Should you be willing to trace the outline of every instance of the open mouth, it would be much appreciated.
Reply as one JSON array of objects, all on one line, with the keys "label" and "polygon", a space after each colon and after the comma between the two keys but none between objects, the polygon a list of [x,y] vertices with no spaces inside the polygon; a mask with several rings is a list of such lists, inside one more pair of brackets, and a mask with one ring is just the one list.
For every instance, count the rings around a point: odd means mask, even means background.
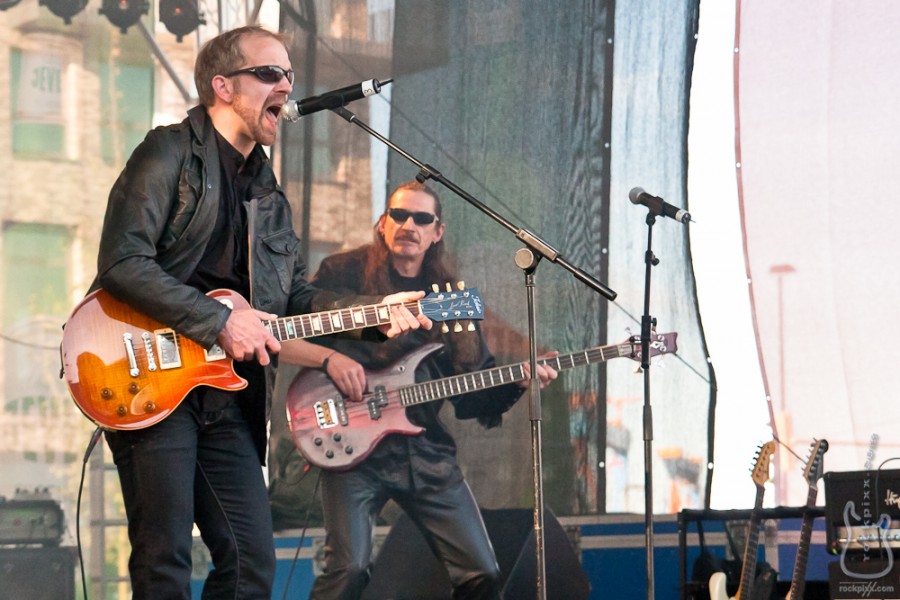
[{"label": "open mouth", "polygon": [[277,124],[281,113],[281,105],[273,105],[266,108],[266,114],[268,119],[272,122]]}]

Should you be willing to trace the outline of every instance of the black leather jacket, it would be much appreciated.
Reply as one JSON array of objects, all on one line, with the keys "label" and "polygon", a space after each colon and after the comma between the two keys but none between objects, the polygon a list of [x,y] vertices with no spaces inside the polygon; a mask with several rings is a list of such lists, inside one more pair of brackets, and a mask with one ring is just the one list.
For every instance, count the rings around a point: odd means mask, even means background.
[{"label": "black leather jacket", "polygon": [[[153,129],[134,151],[110,193],[99,250],[98,275],[91,289],[102,287],[113,296],[207,348],[214,343],[230,315],[230,309],[198,289],[184,284],[201,259],[216,220],[221,188],[219,158],[213,125],[204,107],[193,107],[182,123]],[[250,251],[250,303],[257,309],[283,316],[315,312],[337,305],[378,302],[370,297],[344,297],[339,300],[331,293],[318,291],[305,280],[305,265],[299,253],[300,243],[292,228],[291,209],[266,158],[265,165],[251,186],[247,208]],[[253,420],[264,425],[268,419],[274,371],[268,368],[265,412]],[[258,145],[252,152],[263,153]]]}]

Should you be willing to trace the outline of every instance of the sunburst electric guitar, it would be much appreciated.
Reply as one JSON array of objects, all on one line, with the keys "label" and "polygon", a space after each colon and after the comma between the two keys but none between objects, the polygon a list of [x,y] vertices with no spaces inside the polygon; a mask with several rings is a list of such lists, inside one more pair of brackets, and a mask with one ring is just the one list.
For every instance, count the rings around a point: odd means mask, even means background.
[{"label": "sunburst electric guitar", "polygon": [[741,579],[739,587],[735,596],[730,598],[726,590],[726,573],[715,573],[710,577],[709,588],[711,600],[750,600],[752,596],[756,573],[760,516],[765,490],[764,485],[769,478],[769,470],[771,458],[775,450],[775,441],[768,441],[758,449],[754,465],[751,471],[753,481],[757,489],[755,503],[751,515],[743,559]]},{"label": "sunburst electric guitar", "polygon": [[[422,432],[423,428],[413,424],[406,417],[405,408],[458,395],[525,380],[524,362],[420,383],[414,383],[415,369],[425,357],[441,348],[441,343],[423,345],[383,370],[366,372],[368,391],[361,402],[352,402],[344,398],[325,373],[317,369],[303,370],[289,387],[286,400],[287,415],[294,443],[310,464],[329,470],[347,470],[365,459],[386,435],[393,433],[416,435]],[[594,348],[538,361],[559,371],[621,357],[641,361],[641,342],[635,338],[622,343]],[[677,333],[652,333],[649,357],[677,351]]]},{"label": "sunburst electric guitar", "polygon": [[[61,348],[64,377],[75,403],[88,418],[103,428],[121,430],[141,429],[155,424],[167,417],[191,390],[200,385],[234,391],[246,387],[247,382],[235,373],[232,359],[217,345],[205,348],[115,299],[102,289],[87,295],[74,310],[65,327]],[[275,338],[282,342],[386,324],[390,322],[390,304],[376,304],[262,321]],[[431,294],[421,299],[403,304],[414,314],[424,314],[434,321],[483,319],[483,303],[475,288]],[[220,288],[207,294],[233,308],[251,308],[241,294]]]},{"label": "sunburst electric guitar", "polygon": [[811,446],[810,453],[803,473],[809,489],[806,507],[807,509],[803,516],[799,542],[791,586],[785,600],[803,600],[805,591],[807,564],[814,518],[808,510],[815,507],[817,495],[817,481],[823,477],[823,460],[824,454],[828,449],[828,442],[824,440],[816,440]]}]

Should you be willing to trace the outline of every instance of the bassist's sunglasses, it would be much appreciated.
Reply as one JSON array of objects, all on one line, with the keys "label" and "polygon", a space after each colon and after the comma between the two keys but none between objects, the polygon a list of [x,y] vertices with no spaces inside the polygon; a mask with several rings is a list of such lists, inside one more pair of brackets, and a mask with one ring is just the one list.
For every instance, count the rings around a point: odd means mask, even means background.
[{"label": "bassist's sunglasses", "polygon": [[411,216],[416,225],[427,225],[433,223],[437,218],[435,214],[424,212],[414,212],[398,208],[389,208],[387,213],[397,224],[404,224]]}]

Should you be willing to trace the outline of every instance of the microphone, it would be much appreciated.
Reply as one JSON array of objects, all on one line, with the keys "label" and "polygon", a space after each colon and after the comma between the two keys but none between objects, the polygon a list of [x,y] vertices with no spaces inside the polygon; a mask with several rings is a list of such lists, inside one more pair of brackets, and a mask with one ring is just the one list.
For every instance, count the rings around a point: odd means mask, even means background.
[{"label": "microphone", "polygon": [[660,215],[671,218],[684,224],[687,224],[692,221],[690,213],[665,202],[662,198],[653,196],[648,193],[641,187],[635,187],[629,193],[630,201],[634,204],[640,204],[648,207],[653,214]]},{"label": "microphone", "polygon": [[293,122],[297,121],[303,116],[323,110],[328,110],[344,106],[351,102],[379,93],[382,85],[386,85],[392,82],[392,78],[381,83],[376,78],[331,91],[316,96],[309,97],[298,101],[289,99],[282,107],[281,112],[282,117]]}]

